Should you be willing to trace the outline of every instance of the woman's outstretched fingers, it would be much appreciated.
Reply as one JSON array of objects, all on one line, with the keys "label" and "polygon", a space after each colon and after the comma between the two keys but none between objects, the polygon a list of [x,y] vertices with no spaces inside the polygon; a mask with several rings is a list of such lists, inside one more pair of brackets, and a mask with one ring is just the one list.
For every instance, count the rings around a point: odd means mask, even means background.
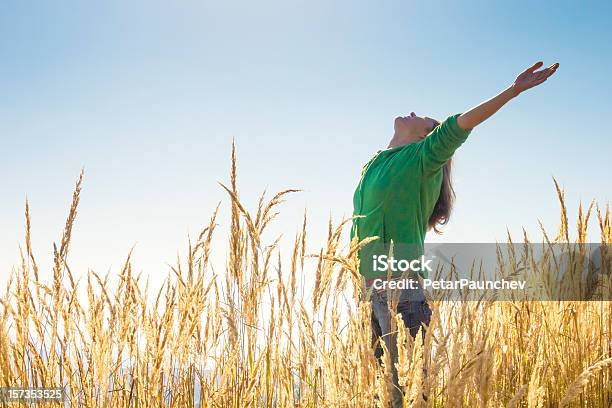
[{"label": "woman's outstretched fingers", "polygon": [[542,61],[538,61],[532,66],[526,69],[525,72],[530,72],[532,73],[543,65],[543,63]]},{"label": "woman's outstretched fingers", "polygon": [[534,79],[537,81],[543,78],[547,78],[554,74],[559,65],[560,64],[556,63],[549,66],[549,67],[536,72],[534,72]]},{"label": "woman's outstretched fingers", "polygon": [[553,63],[552,69],[552,73],[556,72],[556,71],[558,68],[560,64],[559,63],[555,63],[554,65]]},{"label": "woman's outstretched fingers", "polygon": [[559,65],[560,64],[556,63],[550,66],[550,67],[546,69],[546,77],[549,77],[555,73]]}]

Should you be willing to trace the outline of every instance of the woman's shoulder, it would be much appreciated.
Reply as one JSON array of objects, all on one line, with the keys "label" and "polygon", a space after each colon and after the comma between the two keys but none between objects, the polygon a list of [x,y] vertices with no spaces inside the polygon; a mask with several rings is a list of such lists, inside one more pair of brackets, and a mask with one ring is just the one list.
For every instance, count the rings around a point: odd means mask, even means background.
[{"label": "woman's shoulder", "polygon": [[403,167],[413,165],[418,165],[420,162],[420,153],[423,143],[420,141],[400,146],[394,150],[389,151],[388,157],[395,165]]}]

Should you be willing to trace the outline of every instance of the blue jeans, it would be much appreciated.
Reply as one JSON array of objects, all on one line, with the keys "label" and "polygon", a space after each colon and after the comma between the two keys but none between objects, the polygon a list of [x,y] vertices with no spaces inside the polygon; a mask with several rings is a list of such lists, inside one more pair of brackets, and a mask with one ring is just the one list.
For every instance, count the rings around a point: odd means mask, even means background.
[{"label": "blue jeans", "polygon": [[[405,326],[408,328],[413,338],[417,335],[419,329],[423,325],[429,325],[431,317],[431,310],[424,297],[417,296],[415,300],[414,293],[409,290],[391,290],[382,292],[372,292],[370,298],[372,309],[371,317],[372,333],[372,340],[375,347],[375,354],[380,362],[383,352],[380,342],[383,341],[389,351],[392,363],[392,407],[403,407],[402,403],[403,395],[398,383],[398,379],[397,370],[394,364],[398,361],[397,344],[397,332],[391,330],[391,319],[393,318],[388,305],[388,296],[398,296],[397,303],[396,312],[400,314]],[[426,328],[423,327],[422,334]]]}]

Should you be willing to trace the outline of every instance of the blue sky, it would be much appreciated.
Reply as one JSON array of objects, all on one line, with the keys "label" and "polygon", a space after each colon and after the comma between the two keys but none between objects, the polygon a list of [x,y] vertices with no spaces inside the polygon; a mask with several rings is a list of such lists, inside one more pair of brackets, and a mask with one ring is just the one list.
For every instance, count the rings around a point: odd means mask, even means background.
[{"label": "blue sky", "polygon": [[50,262],[51,242],[59,240],[74,181],[83,166],[87,176],[70,258],[74,270],[116,270],[131,247],[136,244],[136,268],[163,275],[190,233],[195,234],[224,195],[217,182],[227,180],[231,139],[237,140],[242,197],[252,206],[260,190],[305,189],[289,201],[272,232],[294,236],[304,208],[308,208],[313,246],[322,239],[328,217],[348,216],[360,168],[376,150],[387,146],[395,115],[411,112],[441,118],[464,110],[504,89],[522,69],[540,59],[561,64],[556,76],[537,89],[527,92],[474,132],[455,156],[457,204],[452,222],[441,237],[430,235],[427,240],[445,242],[490,242],[504,239],[506,227],[518,238],[524,226],[538,242],[537,219],[550,229],[557,226],[558,210],[552,176],[566,188],[572,221],[579,200],[606,202],[612,197],[612,139],[606,122],[611,116],[612,29],[609,23],[612,6],[604,2],[537,2],[422,2],[288,1],[158,2],[154,1],[48,2],[5,1],[0,10],[0,173],[3,179],[0,206],[0,267],[6,271],[18,263],[18,244],[23,241],[23,203],[27,194],[32,206],[35,248],[43,262]]}]

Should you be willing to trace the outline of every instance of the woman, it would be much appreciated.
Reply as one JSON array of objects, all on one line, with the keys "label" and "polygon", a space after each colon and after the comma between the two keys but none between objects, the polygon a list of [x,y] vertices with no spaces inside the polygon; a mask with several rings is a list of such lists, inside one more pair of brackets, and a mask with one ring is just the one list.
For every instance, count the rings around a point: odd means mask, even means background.
[{"label": "woman", "polygon": [[[395,312],[400,314],[406,326],[415,337],[421,325],[428,325],[431,313],[421,289],[409,289],[392,291],[379,289],[390,279],[400,277],[402,272],[378,261],[391,252],[395,260],[411,261],[422,255],[426,232],[432,228],[439,233],[438,226],[448,223],[453,204],[454,194],[451,182],[451,158],[456,149],[466,140],[472,129],[490,117],[508,102],[524,91],[545,82],[558,68],[558,62],[538,72],[544,63],[538,62],[520,74],[510,86],[496,96],[463,113],[451,116],[441,123],[429,117],[419,117],[412,111],[409,116],[395,118],[394,134],[386,150],[380,151],[364,166],[359,184],[354,195],[354,220],[351,235],[361,241],[369,237],[379,238],[365,245],[359,252],[360,272],[364,278],[372,304],[372,330],[375,341],[383,340],[391,354],[392,362],[397,360],[396,343],[392,328],[392,316],[388,304],[396,304]],[[402,406],[402,394],[397,383],[397,374],[393,363],[393,406]],[[396,302],[387,302],[390,295],[395,296]],[[377,357],[382,354],[377,348]]]}]

